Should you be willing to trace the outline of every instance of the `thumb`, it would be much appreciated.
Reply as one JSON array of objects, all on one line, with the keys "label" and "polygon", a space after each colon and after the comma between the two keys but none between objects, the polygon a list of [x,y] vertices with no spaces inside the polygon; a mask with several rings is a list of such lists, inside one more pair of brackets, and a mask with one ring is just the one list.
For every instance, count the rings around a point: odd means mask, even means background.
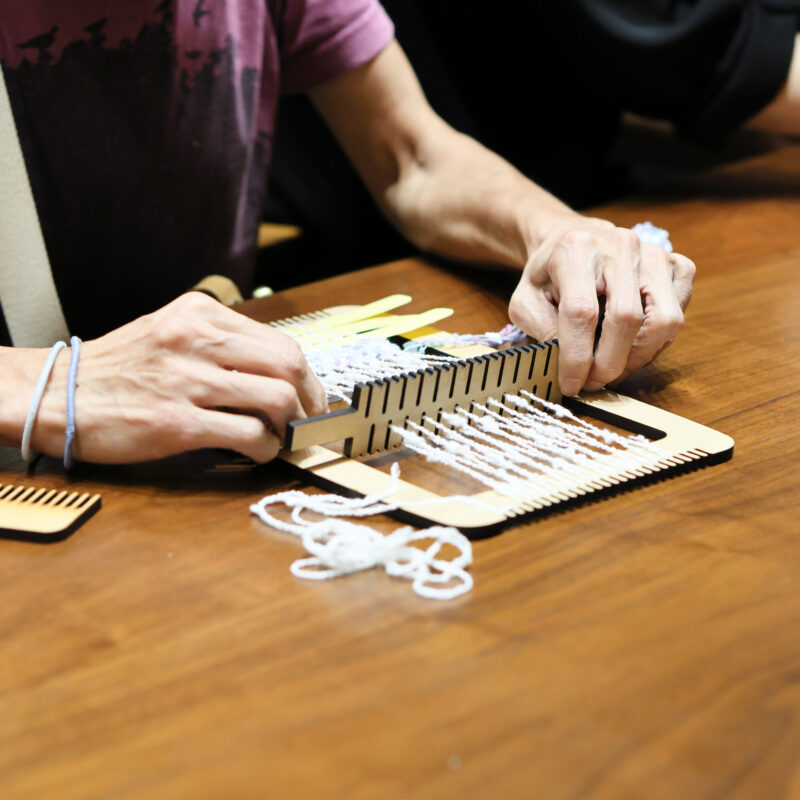
[{"label": "thumb", "polygon": [[531,284],[523,279],[512,296],[509,306],[509,316],[512,322],[528,335],[542,341],[556,338],[558,331],[558,317],[557,310],[545,295],[543,290]]}]

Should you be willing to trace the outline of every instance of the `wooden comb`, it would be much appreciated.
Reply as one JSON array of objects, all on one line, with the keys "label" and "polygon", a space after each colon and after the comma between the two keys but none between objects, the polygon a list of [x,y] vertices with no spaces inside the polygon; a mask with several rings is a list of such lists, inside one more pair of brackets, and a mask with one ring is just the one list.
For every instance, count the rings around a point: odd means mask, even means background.
[{"label": "wooden comb", "polygon": [[64,539],[97,511],[101,505],[101,495],[7,484],[0,484],[0,537],[42,542],[52,542]]},{"label": "wooden comb", "polygon": [[358,385],[354,388],[351,407],[315,417],[289,422],[285,444],[287,450],[291,451],[345,439],[344,454],[348,457],[355,457],[393,447],[400,443],[400,437],[391,431],[392,425],[403,426],[409,421],[421,424],[426,416],[435,418],[458,407],[469,408],[472,403],[483,403],[490,398],[500,399],[504,394],[514,394],[522,388],[553,402],[559,402],[561,398],[556,372],[557,344],[550,342],[493,352],[467,359],[443,363],[429,368]]},{"label": "wooden comb", "polygon": [[[525,390],[553,402],[561,402],[557,373],[558,349],[557,341],[497,351],[355,386],[352,408],[289,423],[282,460],[300,469],[322,486],[357,495],[375,494],[392,488],[391,478],[385,472],[350,458],[395,447],[401,442],[390,426],[402,427],[408,420],[421,424],[459,406],[465,408],[492,398],[502,402],[505,395]],[[512,518],[616,489],[621,486],[725,460],[731,456],[734,442],[730,437],[692,421],[607,390],[578,398],[564,398],[564,404],[577,414],[595,418],[658,442],[660,455],[642,453],[638,463],[631,463],[630,454],[608,463],[602,475],[587,476],[569,469],[531,486],[524,499],[514,501],[489,489],[470,496],[481,506],[463,503],[400,479],[395,492],[383,501],[399,506],[396,515],[420,525],[452,525],[475,537],[490,534]],[[345,439],[344,456],[320,445]]]}]

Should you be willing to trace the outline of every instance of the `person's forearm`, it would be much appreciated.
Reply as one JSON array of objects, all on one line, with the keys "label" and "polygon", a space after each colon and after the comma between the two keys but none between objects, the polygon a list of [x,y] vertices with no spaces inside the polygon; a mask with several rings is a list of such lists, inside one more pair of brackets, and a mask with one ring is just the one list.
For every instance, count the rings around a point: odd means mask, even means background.
[{"label": "person's forearm", "polygon": [[[188,292],[167,306],[82,345],[75,387],[75,459],[95,463],[129,463],[166,457],[190,450],[212,447],[234,449],[260,463],[275,458],[289,421],[326,412],[326,395],[294,339],[228,308],[200,292]],[[48,354],[48,349],[0,348],[0,444],[19,446],[37,383]],[[72,353],[63,350],[55,361],[31,429],[31,447],[34,452],[57,457],[64,453],[68,375]]]},{"label": "person's forearm", "polygon": [[424,250],[464,261],[502,264],[522,269],[533,251],[552,233],[574,223],[577,214],[560,201],[528,179],[504,160],[469,137],[456,132],[440,121],[428,134],[413,160],[403,166],[396,182],[385,191],[381,202],[386,214],[409,239]]},{"label": "person's forearm", "polygon": [[429,106],[403,52],[395,42],[371,63],[311,91],[311,96],[386,215],[413,242],[425,250],[466,261],[502,264],[522,268],[533,250],[555,227],[568,227],[579,216],[476,141],[452,129]]},{"label": "person's forearm", "polygon": [[[41,370],[48,353],[48,349],[36,349],[0,347],[0,445],[19,446],[21,440],[27,414]],[[42,401],[37,418],[37,432],[42,441],[52,438],[59,440],[52,445],[56,450],[61,444],[60,438],[63,433],[65,414],[58,404]],[[67,357],[63,354],[55,362],[45,396],[52,392],[57,393],[57,387],[65,383]]]},{"label": "person's forearm", "polygon": [[[574,394],[584,386],[593,390],[648,363],[675,338],[691,293],[694,265],[689,259],[640,242],[634,232],[615,227],[611,222],[584,217],[574,212],[469,137],[456,133],[431,110],[400,47],[394,42],[371,62],[311,91],[315,103],[385,213],[408,238],[424,249],[464,261],[504,264],[520,271],[520,279],[509,304],[509,318],[528,334],[541,340],[559,337],[559,381],[565,394]],[[598,341],[599,295],[604,296],[604,320]]]}]

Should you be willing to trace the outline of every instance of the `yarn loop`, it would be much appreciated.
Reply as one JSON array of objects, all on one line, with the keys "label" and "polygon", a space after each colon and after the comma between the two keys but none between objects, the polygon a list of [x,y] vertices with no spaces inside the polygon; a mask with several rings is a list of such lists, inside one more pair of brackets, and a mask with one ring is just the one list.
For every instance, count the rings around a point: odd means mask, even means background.
[{"label": "yarn loop", "polygon": [[[298,536],[310,557],[296,560],[289,569],[298,579],[325,580],[381,566],[389,576],[412,580],[412,590],[423,598],[442,600],[453,599],[471,590],[474,581],[466,569],[472,562],[471,542],[455,528],[438,526],[420,530],[407,526],[384,535],[370,527],[338,519],[342,516],[361,517],[385,513],[397,507],[382,502],[384,498],[396,492],[400,468],[395,464],[392,469],[390,486],[383,492],[362,498],[345,498],[338,495],[309,495],[296,490],[278,493],[264,498],[250,507],[251,512],[269,526]],[[292,509],[290,522],[276,518],[268,509],[276,504],[282,504]],[[318,521],[307,520],[301,515],[306,510],[328,517]],[[448,544],[458,552],[453,558],[442,558],[441,551]],[[414,544],[427,541],[431,543],[425,549]]]}]

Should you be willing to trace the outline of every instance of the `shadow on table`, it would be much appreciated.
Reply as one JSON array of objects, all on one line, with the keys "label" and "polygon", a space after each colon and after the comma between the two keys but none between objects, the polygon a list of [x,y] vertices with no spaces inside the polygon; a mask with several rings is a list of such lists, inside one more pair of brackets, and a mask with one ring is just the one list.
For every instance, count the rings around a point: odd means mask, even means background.
[{"label": "shadow on table", "polygon": [[291,474],[281,462],[259,465],[233,451],[208,449],[195,451],[163,459],[128,465],[102,465],[79,463],[67,474],[56,459],[43,458],[35,465],[32,476],[60,474],[77,483],[95,482],[110,486],[153,488],[169,492],[217,492],[225,494],[235,493],[249,495],[257,492],[266,493],[293,487],[296,482]]}]

